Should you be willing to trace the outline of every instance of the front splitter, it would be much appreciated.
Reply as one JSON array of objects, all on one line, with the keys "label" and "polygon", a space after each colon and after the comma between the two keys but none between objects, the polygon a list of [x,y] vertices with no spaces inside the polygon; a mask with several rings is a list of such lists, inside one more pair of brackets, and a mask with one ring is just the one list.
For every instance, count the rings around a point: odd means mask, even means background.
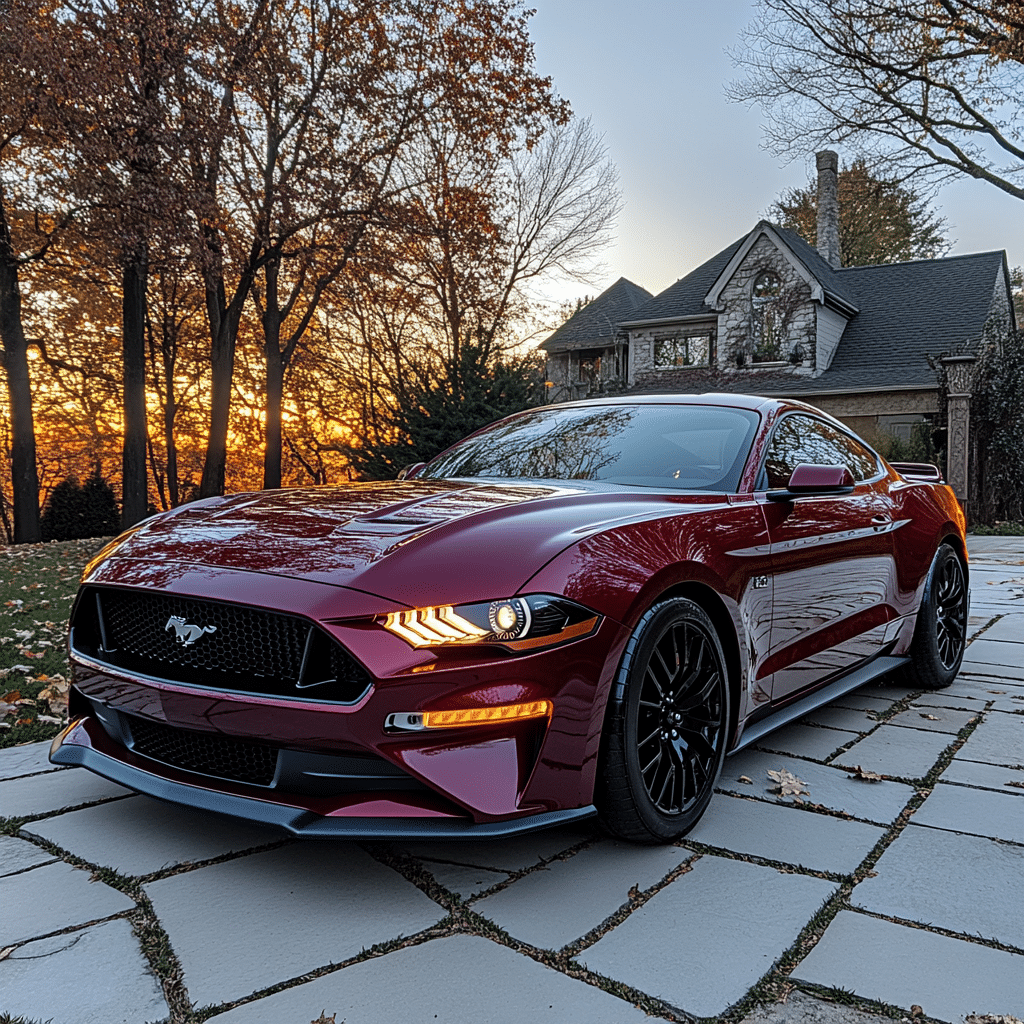
[{"label": "front splitter", "polygon": [[593,805],[581,808],[546,812],[506,821],[478,823],[456,818],[435,818],[331,817],[266,801],[194,787],[166,779],[122,762],[91,747],[63,741],[63,734],[50,750],[50,761],[55,764],[84,767],[121,786],[166,801],[281,829],[300,838],[331,838],[373,841],[443,839],[493,839],[546,829],[593,817],[597,812]]}]

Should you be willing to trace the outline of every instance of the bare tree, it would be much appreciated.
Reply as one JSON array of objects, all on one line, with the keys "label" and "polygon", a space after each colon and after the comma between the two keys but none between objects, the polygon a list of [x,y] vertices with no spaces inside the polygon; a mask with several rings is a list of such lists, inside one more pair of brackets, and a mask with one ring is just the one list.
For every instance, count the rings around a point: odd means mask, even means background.
[{"label": "bare tree", "polygon": [[587,120],[550,120],[547,132],[529,149],[523,145],[497,164],[472,151],[446,119],[440,121],[408,173],[418,173],[423,182],[406,197],[409,228],[404,238],[386,238],[375,267],[346,279],[347,352],[341,356],[361,411],[363,440],[346,448],[354,464],[374,476],[404,463],[431,456],[462,434],[536,400],[536,365],[515,351],[529,317],[533,287],[554,277],[591,280],[618,208],[617,176],[600,139]]},{"label": "bare tree", "polygon": [[935,177],[963,175],[985,181],[1009,195],[1024,200],[1024,4],[1019,0],[758,0],[758,13],[734,58],[748,76],[729,88],[730,99],[762,105],[768,119],[764,128],[770,149],[781,155],[802,156],[827,144],[846,144],[897,174],[923,173]]}]

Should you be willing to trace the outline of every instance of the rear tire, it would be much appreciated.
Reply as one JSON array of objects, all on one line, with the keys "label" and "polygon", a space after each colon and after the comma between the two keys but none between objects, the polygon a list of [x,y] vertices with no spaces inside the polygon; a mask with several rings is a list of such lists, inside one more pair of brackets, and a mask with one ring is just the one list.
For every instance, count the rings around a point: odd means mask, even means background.
[{"label": "rear tire", "polygon": [[724,761],[730,716],[730,699],[724,651],[708,614],[689,599],[676,598],[657,603],[641,618],[628,643],[613,687],[606,716],[597,801],[602,823],[614,836],[634,842],[649,844],[673,842],[694,827],[709,804]]},{"label": "rear tire", "polygon": [[949,686],[958,675],[966,644],[968,605],[968,591],[965,571],[959,557],[949,545],[943,543],[937,551],[927,576],[910,652],[911,661],[904,671],[904,678],[909,685],[926,689],[940,689]]}]

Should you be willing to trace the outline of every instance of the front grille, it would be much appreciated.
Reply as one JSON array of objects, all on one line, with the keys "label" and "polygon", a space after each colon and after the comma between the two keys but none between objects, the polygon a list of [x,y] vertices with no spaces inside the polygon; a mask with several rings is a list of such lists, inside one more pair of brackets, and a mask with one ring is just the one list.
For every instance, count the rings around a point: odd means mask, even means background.
[{"label": "front grille", "polygon": [[[298,679],[308,626],[300,619],[278,615],[249,607],[201,601],[169,595],[141,594],[123,591],[105,591],[100,598],[108,636],[114,648],[155,663],[211,672],[245,672],[260,676],[275,677],[293,685]],[[189,645],[178,639],[172,617],[208,630]]]},{"label": "front grille", "polygon": [[112,665],[164,679],[236,691],[340,703],[356,702],[371,683],[368,673],[341,645],[308,620],[246,606],[143,591],[93,588],[82,595],[72,624],[75,648]]},{"label": "front grille", "polygon": [[134,752],[172,766],[232,781],[267,787],[273,782],[277,763],[278,749],[267,745],[248,742],[217,734],[201,733],[172,727],[131,716],[122,716],[128,721]]}]

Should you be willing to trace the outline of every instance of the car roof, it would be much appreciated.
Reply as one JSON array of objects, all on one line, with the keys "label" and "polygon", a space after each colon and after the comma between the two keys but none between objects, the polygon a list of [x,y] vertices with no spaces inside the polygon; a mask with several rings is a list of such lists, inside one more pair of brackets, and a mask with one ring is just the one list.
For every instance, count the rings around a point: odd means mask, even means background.
[{"label": "car roof", "polygon": [[793,405],[799,407],[803,407],[802,403],[787,402],[777,399],[742,394],[724,393],[705,393],[701,394],[664,394],[624,395],[600,398],[584,399],[571,402],[553,404],[547,408],[561,407],[568,408],[599,406],[675,404],[686,405],[711,405],[746,409],[754,411]]}]

